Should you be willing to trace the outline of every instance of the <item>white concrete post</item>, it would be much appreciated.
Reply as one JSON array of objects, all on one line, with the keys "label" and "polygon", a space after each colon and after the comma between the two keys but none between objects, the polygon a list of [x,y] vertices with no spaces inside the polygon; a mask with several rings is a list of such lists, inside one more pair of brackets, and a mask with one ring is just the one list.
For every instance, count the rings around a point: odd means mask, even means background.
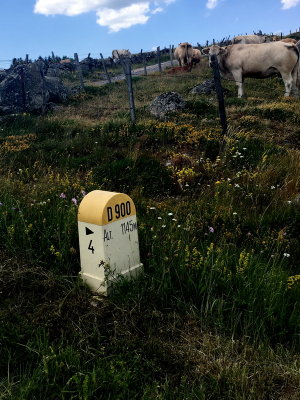
[{"label": "white concrete post", "polygon": [[140,261],[136,212],[135,206],[131,198],[126,194],[96,190],[86,195],[81,202],[78,211],[78,220],[79,240],[81,267],[81,277],[94,292],[102,293],[106,294],[109,287],[110,282],[118,278],[118,276],[125,276],[132,277],[142,270],[142,265]]}]

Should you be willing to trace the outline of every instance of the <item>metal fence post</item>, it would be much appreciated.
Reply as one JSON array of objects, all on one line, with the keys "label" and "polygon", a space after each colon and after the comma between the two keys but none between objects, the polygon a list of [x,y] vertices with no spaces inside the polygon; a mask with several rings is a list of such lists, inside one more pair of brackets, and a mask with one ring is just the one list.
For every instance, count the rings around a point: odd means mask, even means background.
[{"label": "metal fence post", "polygon": [[214,78],[214,82],[218,99],[219,111],[221,123],[222,130],[222,134],[225,135],[227,131],[227,122],[225,106],[223,90],[221,83],[219,68],[217,57],[216,55],[212,55],[211,58],[211,64],[213,71]]}]

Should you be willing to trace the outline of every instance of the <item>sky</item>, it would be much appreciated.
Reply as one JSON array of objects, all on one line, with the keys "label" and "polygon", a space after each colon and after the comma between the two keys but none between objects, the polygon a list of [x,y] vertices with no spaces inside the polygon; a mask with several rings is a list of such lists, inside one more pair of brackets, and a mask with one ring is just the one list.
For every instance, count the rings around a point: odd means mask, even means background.
[{"label": "sky", "polygon": [[133,0],[0,0],[0,33],[2,38],[0,49],[0,68],[9,68],[11,60],[15,57],[24,59],[27,53],[32,60],[40,56],[45,57],[54,54],[60,56],[74,57],[74,53],[78,53],[80,61],[90,53],[91,57],[98,58],[100,53],[105,57],[111,56],[112,49],[128,49],[133,53],[152,50],[159,46],[163,48],[172,45],[176,46],[181,42],[188,42],[195,45],[219,40],[241,34],[251,34],[260,30],[264,33],[280,33],[287,34],[300,29],[300,0]]}]

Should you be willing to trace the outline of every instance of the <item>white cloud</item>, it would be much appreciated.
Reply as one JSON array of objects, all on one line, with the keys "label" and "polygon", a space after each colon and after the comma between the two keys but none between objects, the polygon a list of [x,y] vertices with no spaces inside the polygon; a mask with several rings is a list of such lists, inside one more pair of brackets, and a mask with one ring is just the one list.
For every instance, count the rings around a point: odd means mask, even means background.
[{"label": "white cloud", "polygon": [[298,4],[300,4],[300,0],[281,0],[281,2],[283,5],[282,9],[289,9],[296,6]]},{"label": "white cloud", "polygon": [[206,4],[206,6],[208,9],[212,9],[216,7],[218,4],[220,0],[208,0]]},{"label": "white cloud", "polygon": [[105,26],[109,27],[109,32],[117,32],[122,29],[130,27],[137,24],[144,24],[149,20],[149,16],[145,15],[149,12],[149,3],[142,3],[138,4],[134,4],[128,7],[125,7],[118,10],[108,9],[104,9],[96,13],[98,17],[97,21],[101,26]]},{"label": "white cloud", "polygon": [[137,24],[145,24],[148,20],[151,14],[153,15],[164,10],[164,8],[177,0],[90,0],[36,0],[33,12],[45,15],[59,15],[73,16],[88,12],[95,12],[97,16],[97,22],[99,25],[108,27],[110,32],[116,32],[122,29],[130,27]]}]

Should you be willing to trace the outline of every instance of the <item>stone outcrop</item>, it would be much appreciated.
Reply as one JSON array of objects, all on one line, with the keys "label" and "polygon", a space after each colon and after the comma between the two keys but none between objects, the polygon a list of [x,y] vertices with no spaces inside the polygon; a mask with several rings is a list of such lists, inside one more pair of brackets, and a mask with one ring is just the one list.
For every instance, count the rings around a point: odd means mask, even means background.
[{"label": "stone outcrop", "polygon": [[17,65],[16,67],[6,71],[5,75],[1,81],[0,79],[0,115],[28,112],[37,114],[44,113],[48,108],[49,103],[66,101],[68,94],[68,90],[61,82],[59,78],[47,77],[44,76],[44,66],[42,62],[38,61],[33,63]]},{"label": "stone outcrop", "polygon": [[168,113],[177,112],[175,111],[182,110],[185,106],[185,102],[181,95],[175,92],[168,92],[160,95],[153,100],[149,107],[150,113],[156,117],[161,118],[159,119],[164,119]]}]

